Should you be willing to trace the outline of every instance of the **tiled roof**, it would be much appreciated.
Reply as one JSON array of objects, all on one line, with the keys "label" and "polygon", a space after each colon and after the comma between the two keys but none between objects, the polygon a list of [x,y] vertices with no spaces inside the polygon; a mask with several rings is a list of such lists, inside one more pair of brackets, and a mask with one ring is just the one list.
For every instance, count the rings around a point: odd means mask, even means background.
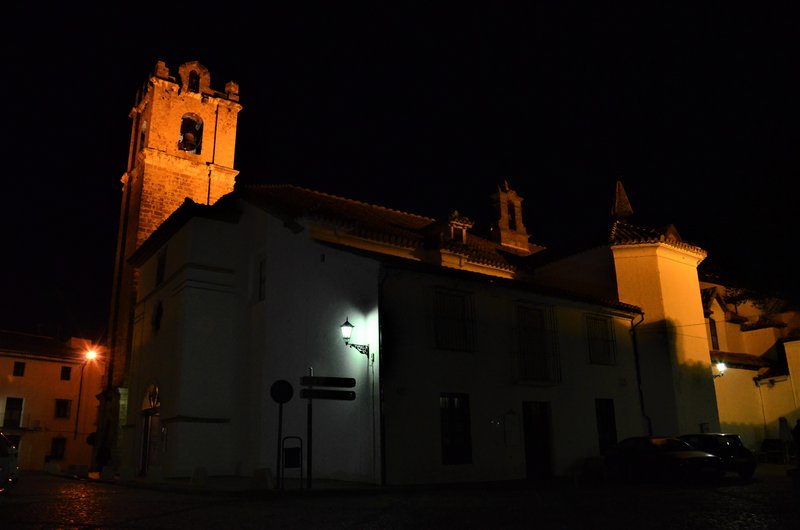
[{"label": "tiled roof", "polygon": [[514,266],[500,244],[471,233],[467,234],[466,243],[440,237],[442,224],[435,219],[332,195],[296,186],[283,184],[279,185],[252,185],[238,188],[234,193],[255,204],[273,211],[277,211],[290,218],[306,217],[339,226],[347,230],[349,235],[369,240],[414,248],[438,248],[464,256],[468,261],[513,271]]},{"label": "tiled roof", "polygon": [[685,242],[680,236],[674,226],[670,224],[663,228],[657,229],[643,227],[631,224],[625,221],[617,219],[613,222],[609,238],[609,242],[616,245],[650,243],[665,243],[680,248],[693,251],[705,255],[706,251],[695,245]]},{"label": "tiled roof", "polygon": [[55,338],[9,331],[0,331],[0,354],[14,354],[30,356],[51,357],[57,357],[72,360],[83,360],[83,353],[81,350]]},{"label": "tiled roof", "polygon": [[773,363],[766,359],[755,355],[722,351],[717,350],[710,351],[712,362],[724,362],[728,367],[758,370],[758,369],[772,366]]}]

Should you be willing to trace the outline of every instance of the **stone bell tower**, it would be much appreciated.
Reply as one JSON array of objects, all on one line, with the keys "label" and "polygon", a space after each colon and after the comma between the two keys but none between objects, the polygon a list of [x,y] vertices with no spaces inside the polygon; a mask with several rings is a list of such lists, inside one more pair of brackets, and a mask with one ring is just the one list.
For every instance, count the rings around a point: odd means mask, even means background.
[{"label": "stone bell tower", "polygon": [[228,82],[222,92],[212,89],[210,72],[197,61],[184,63],[178,69],[177,76],[172,75],[164,62],[158,61],[154,70],[137,94],[134,106],[129,114],[132,124],[127,170],[122,177],[122,198],[107,341],[109,356],[107,379],[101,399],[98,441],[115,448],[118,419],[126,404],[126,391],[138,278],[138,271],[128,263],[128,257],[188,198],[197,203],[212,204],[222,196],[232,191],[238,171],[233,168],[238,113],[241,109],[237,83]]}]

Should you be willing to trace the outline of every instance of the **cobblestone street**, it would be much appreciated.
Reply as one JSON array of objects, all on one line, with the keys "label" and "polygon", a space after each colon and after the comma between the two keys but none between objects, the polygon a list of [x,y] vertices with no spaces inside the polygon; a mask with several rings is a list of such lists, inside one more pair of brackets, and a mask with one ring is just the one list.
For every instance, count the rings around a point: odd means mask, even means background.
[{"label": "cobblestone street", "polygon": [[2,529],[106,528],[110,529],[247,528],[279,528],[283,529],[328,528],[402,529],[407,528],[563,528],[744,529],[796,529],[800,518],[800,492],[786,473],[787,466],[762,465],[753,480],[745,481],[730,476],[718,483],[677,486],[660,485],[588,484],[557,483],[537,486],[507,485],[476,485],[453,488],[395,489],[347,489],[324,487],[314,491],[237,491],[229,482],[191,491],[178,487],[112,483],[40,473],[26,473],[15,490],[0,500]]}]

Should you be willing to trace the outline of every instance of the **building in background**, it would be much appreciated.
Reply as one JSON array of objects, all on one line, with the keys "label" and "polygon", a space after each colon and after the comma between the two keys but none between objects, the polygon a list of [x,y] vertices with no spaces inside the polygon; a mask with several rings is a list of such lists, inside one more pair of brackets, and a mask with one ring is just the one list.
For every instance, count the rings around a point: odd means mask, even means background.
[{"label": "building in background", "polygon": [[744,443],[755,451],[764,450],[763,460],[787,461],[796,451],[788,432],[781,432],[781,423],[785,424],[786,431],[800,416],[800,313],[788,307],[784,301],[768,297],[743,289],[726,287],[713,278],[706,278],[701,284],[709,338],[710,357],[715,366],[714,379],[722,431],[739,433]]},{"label": "building in background", "polygon": [[73,338],[66,342],[49,337],[4,331],[0,331],[0,425],[3,432],[18,447],[18,464],[21,470],[38,470],[49,464],[52,469],[88,471],[92,465],[97,418],[97,396],[103,388],[104,358],[97,346],[84,339]]}]

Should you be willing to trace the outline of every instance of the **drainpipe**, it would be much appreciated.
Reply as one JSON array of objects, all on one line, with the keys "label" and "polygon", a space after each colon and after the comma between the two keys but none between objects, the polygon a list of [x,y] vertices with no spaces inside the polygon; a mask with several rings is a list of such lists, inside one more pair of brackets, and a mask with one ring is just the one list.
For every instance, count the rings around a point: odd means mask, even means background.
[{"label": "drainpipe", "polygon": [[216,138],[218,130],[219,103],[216,101],[215,117],[214,132],[214,136],[212,146],[212,154],[211,161],[206,163],[208,170],[207,201],[207,205],[210,205],[211,180],[212,170],[212,166],[215,162],[216,142],[217,138]]},{"label": "drainpipe", "polygon": [[644,320],[644,313],[640,312],[640,321],[636,322],[632,318],[630,332],[632,338],[632,342],[636,369],[637,385],[640,401],[640,408],[642,416],[645,420],[647,425],[647,431],[649,435],[653,434],[651,418],[646,414],[645,403],[641,379],[640,358],[636,333],[636,329]]},{"label": "drainpipe", "polygon": [[[383,341],[382,324],[384,312],[384,285],[389,276],[388,272],[384,266],[381,266],[381,276],[378,286],[378,308],[379,346],[378,350],[380,355],[379,360],[380,364],[379,375],[379,412],[378,417],[380,440],[380,486],[386,486],[386,458],[385,435],[385,424],[383,410],[383,405],[384,401],[383,396],[383,369],[382,365],[383,357]],[[374,438],[375,434],[374,419],[375,412],[374,399],[374,388],[372,393],[373,403],[373,470],[375,465],[375,460],[374,456],[375,446]],[[374,363],[373,365],[373,385],[374,383]]]}]

